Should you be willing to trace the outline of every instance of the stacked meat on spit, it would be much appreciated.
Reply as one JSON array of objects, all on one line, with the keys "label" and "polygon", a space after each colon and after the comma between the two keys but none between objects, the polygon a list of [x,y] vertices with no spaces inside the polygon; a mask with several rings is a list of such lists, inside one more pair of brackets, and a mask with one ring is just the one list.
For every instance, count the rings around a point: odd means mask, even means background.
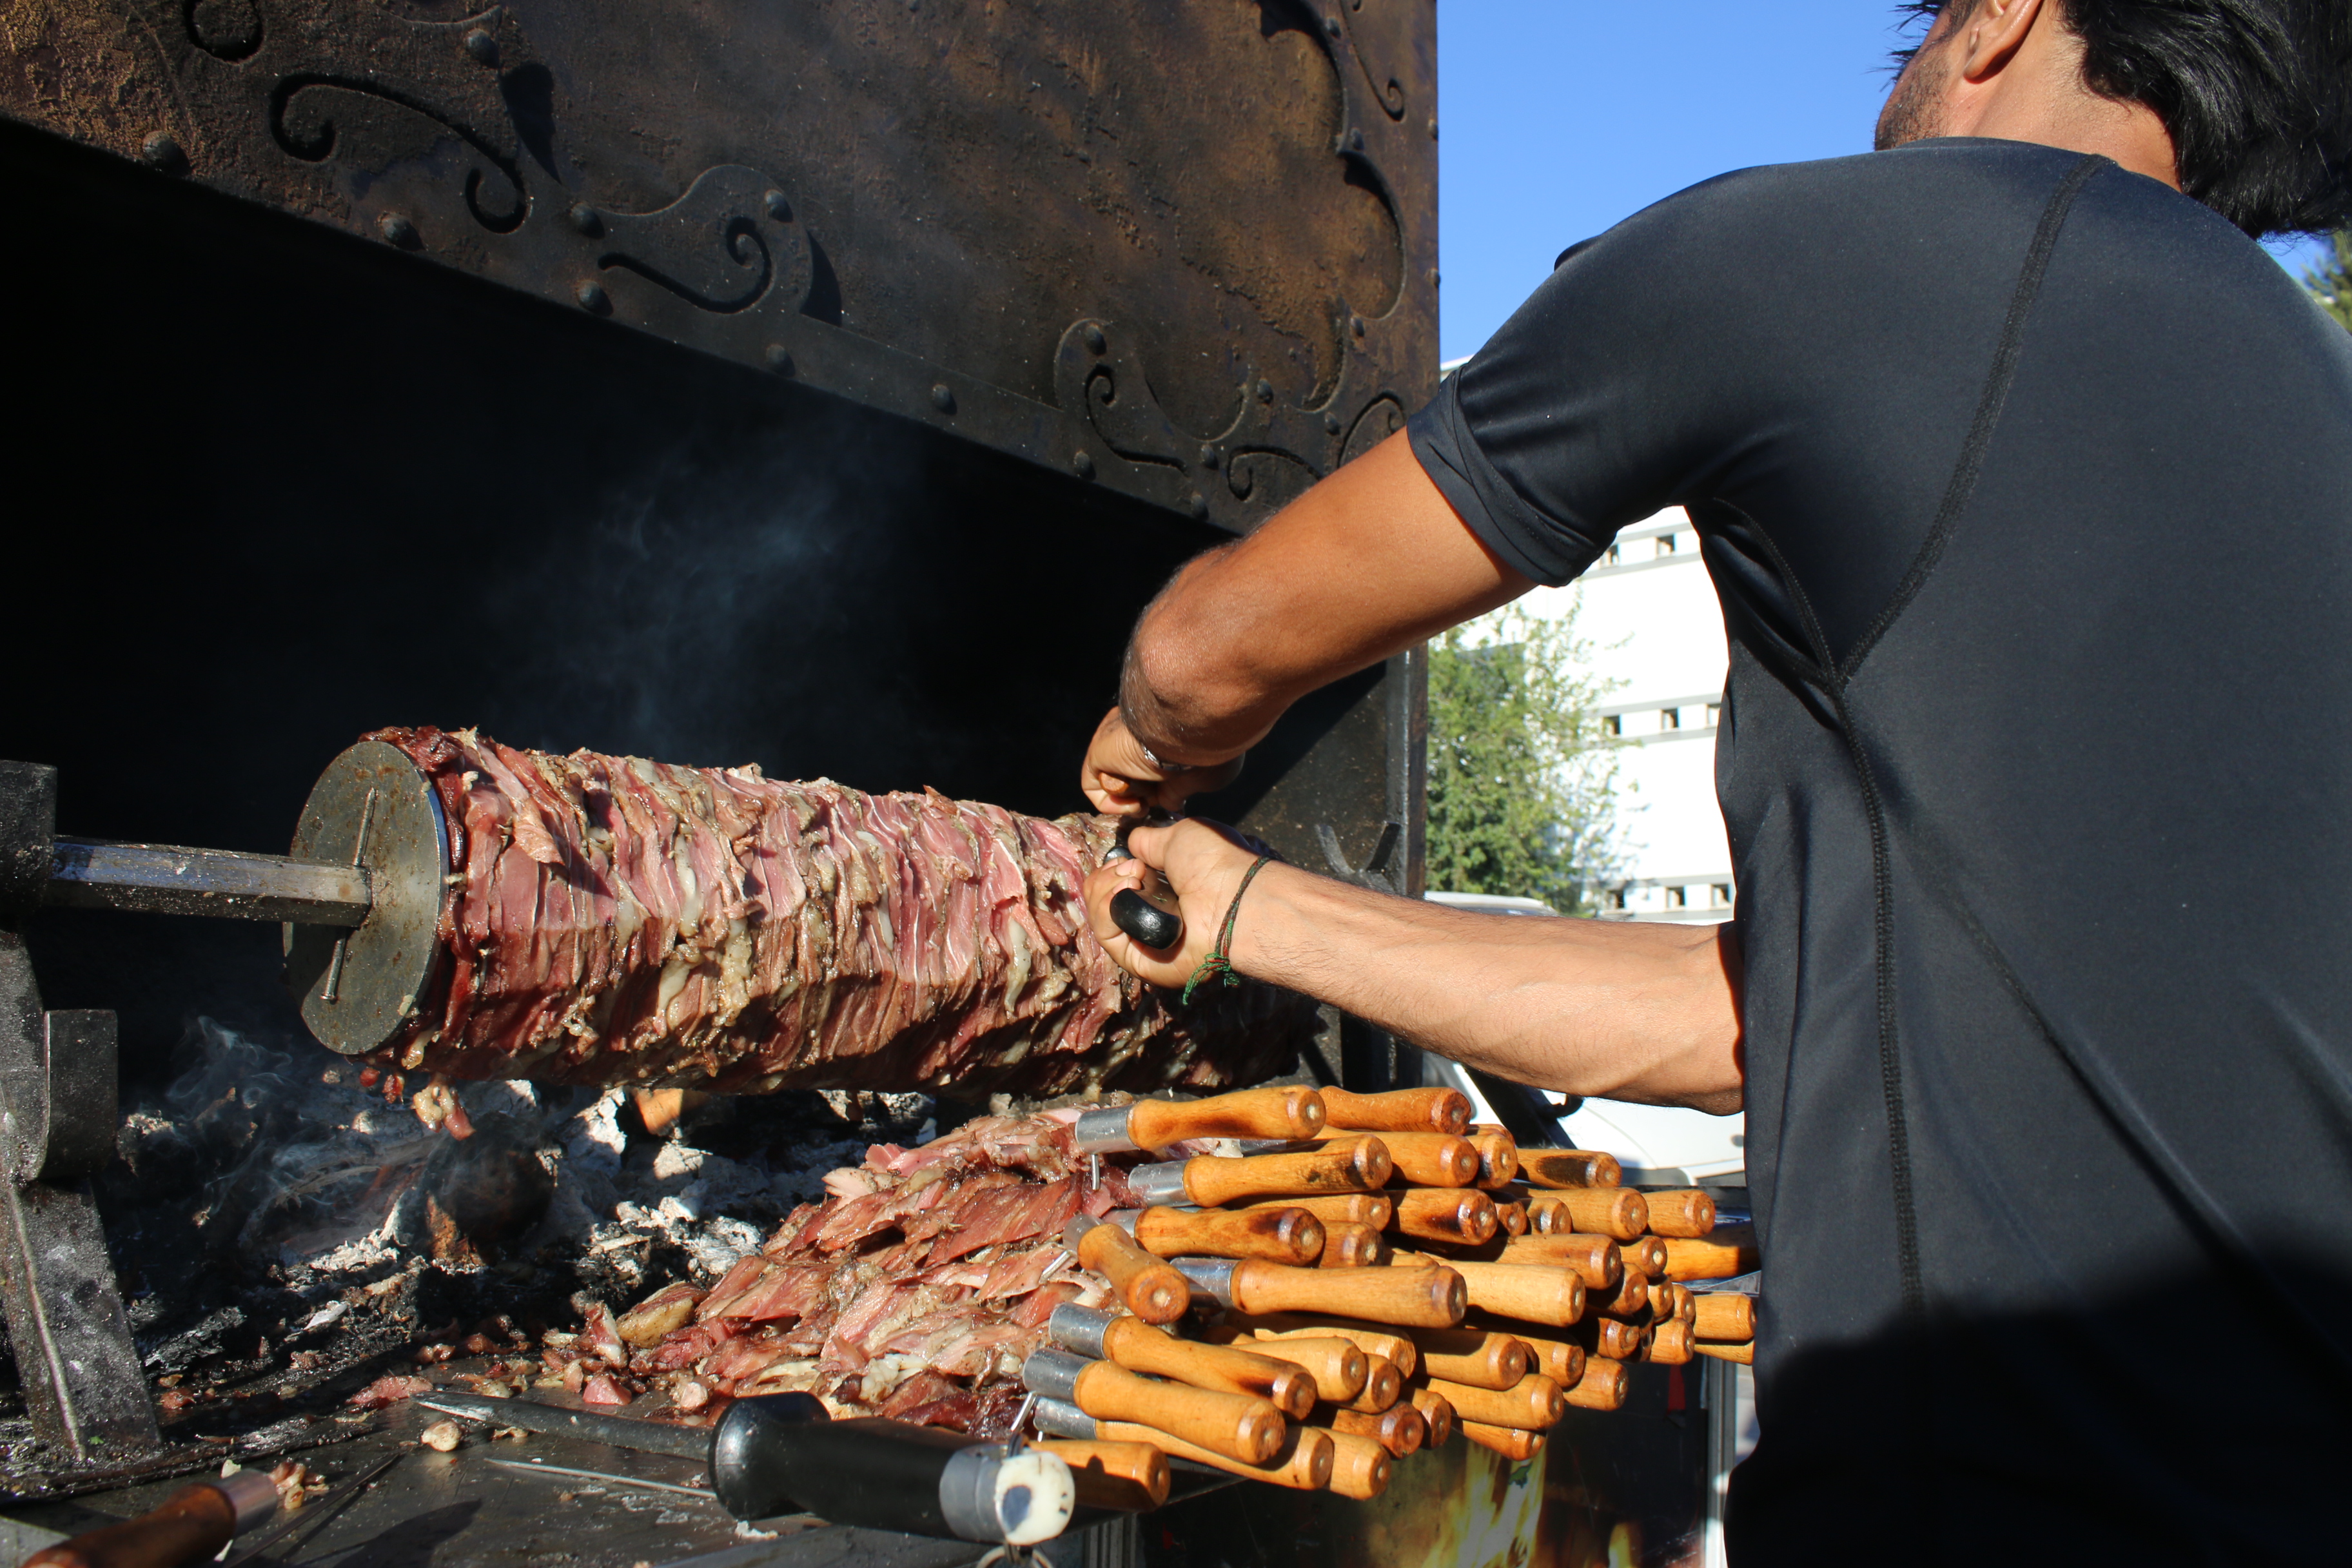
[{"label": "stacked meat on spit", "polygon": [[1093,816],[1044,820],[928,793],[869,795],[831,783],[770,782],[755,768],[697,769],[580,752],[560,757],[427,728],[377,731],[424,770],[446,820],[450,870],[438,923],[440,962],[397,1037],[369,1058],[372,1073],[680,1087],[741,1094],[794,1088],[953,1088],[970,1097],[1001,1090],[1040,1096],[1102,1089],[1219,1088],[1284,1071],[1316,1021],[1311,1004],[1272,986],[1221,988],[1184,1007],[1117,967],[1088,931],[1078,889],[1113,841],[1114,825]]},{"label": "stacked meat on spit", "polygon": [[1286,1088],[977,1122],[913,1152],[879,1145],[709,1291],[676,1286],[548,1351],[548,1368],[592,1403],[647,1402],[699,1423],[734,1398],[793,1390],[814,1393],[838,1414],[874,1414],[999,1436],[1034,1393],[1038,1430],[1075,1443],[1067,1457],[1129,1478],[1165,1474],[1164,1453],[1280,1484],[1369,1498],[1386,1487],[1394,1460],[1454,1433],[1516,1460],[1531,1457],[1569,1406],[1611,1411],[1624,1404],[1630,1362],[1687,1363],[1697,1353],[1745,1361],[1755,1331],[1752,1297],[1688,1288],[1755,1267],[1748,1238],[1718,1232],[1706,1194],[1632,1192],[1607,1154],[1518,1149],[1499,1129],[1468,1127],[1469,1102],[1450,1089],[1372,1095]]}]

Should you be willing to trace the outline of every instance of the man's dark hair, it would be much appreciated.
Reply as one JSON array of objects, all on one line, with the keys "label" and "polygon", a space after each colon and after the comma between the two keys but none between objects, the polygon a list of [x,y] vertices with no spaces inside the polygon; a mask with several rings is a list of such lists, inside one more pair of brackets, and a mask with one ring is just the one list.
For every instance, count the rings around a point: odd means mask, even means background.
[{"label": "man's dark hair", "polygon": [[[2352,0],[2052,0],[2084,47],[2085,84],[2100,96],[2144,103],[2160,117],[2173,139],[2182,189],[2252,236],[2324,232],[2352,225]],[[1979,0],[1916,0],[1903,8],[1929,21],[1950,10],[1956,26],[1972,14]]]}]

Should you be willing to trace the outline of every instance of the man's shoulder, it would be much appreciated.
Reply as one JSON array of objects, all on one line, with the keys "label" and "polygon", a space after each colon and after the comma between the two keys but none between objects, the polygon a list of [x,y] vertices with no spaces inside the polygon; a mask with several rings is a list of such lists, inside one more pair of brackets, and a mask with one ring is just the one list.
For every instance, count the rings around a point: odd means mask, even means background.
[{"label": "man's shoulder", "polygon": [[[1689,226],[1746,226],[1820,235],[1874,219],[1924,218],[1956,207],[1979,212],[2022,206],[2036,214],[2083,153],[2033,142],[1958,138],[1916,142],[1892,151],[1744,168],[1715,176],[1673,195],[1625,219],[1619,228],[1685,230]],[[1562,255],[1562,260],[1585,247],[1580,245]]]}]

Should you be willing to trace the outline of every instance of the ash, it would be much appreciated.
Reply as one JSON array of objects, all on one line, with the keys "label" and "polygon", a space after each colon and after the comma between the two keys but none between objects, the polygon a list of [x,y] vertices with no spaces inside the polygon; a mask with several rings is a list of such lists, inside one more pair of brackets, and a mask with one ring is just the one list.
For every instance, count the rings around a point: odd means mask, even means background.
[{"label": "ash", "polygon": [[[826,1172],[860,1163],[869,1142],[916,1143],[934,1135],[936,1109],[928,1095],[819,1091],[647,1105],[625,1091],[541,1087],[524,1081],[447,1085],[474,1131],[463,1140],[361,1085],[357,1066],[307,1040],[266,1041],[200,1018],[179,1047],[169,1088],[129,1113],[97,1195],[136,1343],[153,1384],[167,1447],[235,1440],[240,1454],[290,1449],[351,1434],[380,1379],[415,1376],[452,1361],[522,1379],[547,1331],[574,1328],[592,1300],[622,1310],[666,1283],[708,1284],[765,1240],[794,1205],[821,1198]],[[31,1436],[11,1363],[0,1365],[0,1485],[17,1490],[64,1468]]]}]

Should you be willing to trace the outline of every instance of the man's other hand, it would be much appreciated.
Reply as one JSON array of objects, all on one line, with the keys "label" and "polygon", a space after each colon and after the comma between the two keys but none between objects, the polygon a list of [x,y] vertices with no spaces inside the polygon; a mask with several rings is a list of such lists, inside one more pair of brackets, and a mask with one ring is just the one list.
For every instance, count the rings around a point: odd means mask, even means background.
[{"label": "man's other hand", "polygon": [[[1181,987],[1213,950],[1236,888],[1265,848],[1234,829],[1201,819],[1185,819],[1161,826],[1135,828],[1127,840],[1133,858],[1107,862],[1088,876],[1083,890],[1092,931],[1115,961],[1147,982],[1166,987]],[[1110,915],[1110,900],[1120,889],[1141,889],[1150,868],[1160,871],[1178,899],[1183,930],[1181,940],[1172,950],[1145,948],[1123,932]]]},{"label": "man's other hand", "polygon": [[1121,710],[1114,706],[1099,724],[1081,767],[1081,789],[1097,810],[1114,816],[1140,817],[1156,809],[1175,813],[1192,794],[1213,791],[1231,783],[1242,772],[1242,758],[1200,766],[1163,765],[1153,759],[1127,726]]}]

